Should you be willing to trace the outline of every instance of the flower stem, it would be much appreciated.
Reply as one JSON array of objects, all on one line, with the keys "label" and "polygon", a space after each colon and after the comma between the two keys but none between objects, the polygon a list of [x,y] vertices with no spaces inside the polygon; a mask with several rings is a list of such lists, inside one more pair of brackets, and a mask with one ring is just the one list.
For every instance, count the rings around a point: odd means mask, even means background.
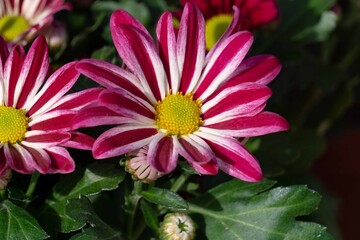
[{"label": "flower stem", "polygon": [[140,181],[135,181],[134,184],[134,188],[130,196],[129,197],[129,203],[127,211],[126,211],[128,216],[127,217],[128,221],[127,231],[128,239],[135,239],[138,237],[134,237],[133,231],[134,227],[135,218],[137,211],[139,202],[141,198],[139,194],[142,190],[142,182]]},{"label": "flower stem", "polygon": [[180,191],[179,190],[183,185],[186,181],[190,175],[188,174],[182,174],[175,182],[172,186],[170,190],[174,192]]},{"label": "flower stem", "polygon": [[37,184],[38,180],[40,176],[40,173],[36,171],[32,174],[28,188],[26,192],[26,196],[32,196],[33,193]]}]

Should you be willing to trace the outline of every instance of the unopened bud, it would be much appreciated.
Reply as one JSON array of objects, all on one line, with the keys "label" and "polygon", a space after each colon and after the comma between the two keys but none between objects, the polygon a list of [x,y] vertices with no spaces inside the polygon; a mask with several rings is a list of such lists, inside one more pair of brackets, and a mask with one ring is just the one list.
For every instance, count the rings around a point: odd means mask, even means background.
[{"label": "unopened bud", "polygon": [[182,213],[170,213],[165,216],[165,217],[163,222],[161,223],[160,228],[160,239],[163,240],[190,240],[194,239],[195,235],[195,227],[194,223],[190,217],[186,214]]}]

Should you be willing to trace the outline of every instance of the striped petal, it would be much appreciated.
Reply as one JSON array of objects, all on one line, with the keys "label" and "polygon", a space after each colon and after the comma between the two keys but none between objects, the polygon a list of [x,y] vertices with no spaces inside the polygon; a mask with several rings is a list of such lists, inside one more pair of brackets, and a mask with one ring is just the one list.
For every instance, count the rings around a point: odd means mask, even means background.
[{"label": "striped petal", "polygon": [[67,150],[63,147],[54,147],[46,149],[46,150],[51,160],[50,169],[49,167],[48,173],[59,173],[64,174],[73,172],[75,169],[75,163],[74,161]]},{"label": "striped petal", "polygon": [[45,38],[43,36],[39,36],[34,42],[31,46],[27,54],[23,64],[15,90],[14,103],[18,108],[23,108],[27,100],[28,99],[32,99],[38,91],[40,87],[43,83],[47,74],[49,65],[49,61],[47,45]]},{"label": "striped petal", "polygon": [[2,82],[4,78],[4,71],[6,60],[7,59],[9,55],[9,51],[6,43],[2,37],[0,35],[0,82]]},{"label": "striped petal", "polygon": [[130,25],[118,25],[116,26],[111,24],[111,31],[115,46],[124,62],[134,73],[138,77],[145,92],[153,93],[153,96],[149,96],[150,100],[155,104],[159,100],[163,99],[167,93],[168,87],[169,89],[168,83],[163,65],[157,51],[155,44],[149,35]]},{"label": "striped petal", "polygon": [[[124,89],[145,100],[149,99],[144,93],[139,80],[136,76],[129,71],[123,69],[115,65],[108,63],[104,61],[93,59],[83,59],[76,65],[76,69],[81,73],[105,87],[110,89],[111,88],[120,88]],[[149,95],[152,96],[152,94]]]},{"label": "striped petal", "polygon": [[87,106],[81,109],[72,120],[72,129],[76,129],[86,127],[91,127],[103,125],[109,125],[120,124],[129,122],[133,122],[133,120],[128,118],[126,118],[119,116],[119,114],[109,109],[102,104],[100,103],[95,103]]},{"label": "striped petal", "polygon": [[184,10],[181,19],[180,26],[178,34],[177,47],[178,64],[180,73],[181,73],[180,91],[184,93],[192,92],[198,82],[200,75],[204,65],[205,59],[205,21],[199,9],[195,5],[191,3],[187,3],[184,8]]},{"label": "striped petal", "polygon": [[45,114],[43,114],[34,118],[30,121],[28,125],[31,130],[57,131],[62,130],[71,130],[73,125],[72,122],[73,118],[77,115],[77,111],[71,110],[58,110],[56,111],[52,111]]},{"label": "striped petal", "polygon": [[67,141],[61,144],[62,146],[67,147],[84,150],[92,150],[93,145],[95,141],[95,139],[87,135],[80,132],[71,131],[71,138]]},{"label": "striped petal", "polygon": [[232,138],[222,136],[214,135],[210,133],[202,132],[197,132],[196,134],[204,139],[209,145],[215,154],[217,158],[217,162],[220,169],[226,173],[232,176],[245,181],[254,182],[262,180],[262,173],[259,164],[255,158],[236,140]]},{"label": "striped petal", "polygon": [[42,174],[47,174],[49,171],[51,163],[51,159],[49,155],[44,149],[40,148],[34,148],[28,147],[24,146],[27,150],[33,157],[35,163],[34,168]]},{"label": "striped petal", "polygon": [[232,35],[226,39],[217,47],[205,68],[201,77],[200,83],[195,92],[195,97],[205,100],[208,97],[221,85],[227,81],[229,77],[233,72],[240,64],[243,59],[249,50],[253,40],[251,33],[244,31]]},{"label": "striped petal", "polygon": [[197,164],[203,164],[209,162],[213,159],[215,159],[215,156],[210,148],[206,142],[200,138],[195,135],[191,134],[187,135],[189,136],[182,136],[179,140],[179,145],[178,149],[179,154],[183,156],[184,158],[190,162],[193,162]]},{"label": "striped petal", "polygon": [[157,134],[157,129],[151,126],[148,127],[144,126],[139,126],[123,125],[121,126],[115,127],[105,132],[98,137],[94,144],[93,149],[93,154],[96,159],[100,159],[112,157],[124,154],[133,151],[142,147],[150,142],[153,136]]},{"label": "striped petal", "polygon": [[199,164],[195,162],[189,162],[189,163],[195,171],[196,170],[199,174],[208,175],[216,175],[218,172],[218,165],[215,159],[211,161],[203,164]]},{"label": "striped petal", "polygon": [[16,171],[25,174],[29,174],[33,172],[35,164],[34,160],[32,156],[25,148],[18,144],[13,144],[15,145],[10,146],[6,143],[3,148],[6,161],[11,168]]},{"label": "striped petal", "polygon": [[32,100],[27,103],[23,108],[28,109],[29,116],[37,115],[47,111],[60,99],[65,95],[74,84],[78,78],[80,73],[75,69],[75,62],[73,62],[65,65],[52,74],[41,89]]},{"label": "striped petal", "polygon": [[71,138],[71,134],[67,132],[50,132],[35,130],[37,131],[28,131],[25,136],[25,139],[20,143],[28,147],[35,148],[46,148],[51,147],[62,144],[63,143],[67,141]]},{"label": "striped petal", "polygon": [[159,45],[159,54],[162,61],[173,93],[179,92],[180,79],[177,59],[176,50],[176,38],[174,30],[172,15],[168,12],[162,15],[159,20],[157,24],[156,32]]},{"label": "striped petal", "polygon": [[203,127],[214,129],[219,131],[219,134],[223,134],[228,136],[237,137],[252,137],[264,135],[277,132],[288,130],[289,126],[287,121],[283,118],[277,114],[269,112],[263,112],[251,117],[239,117],[224,121],[211,124],[204,124]]},{"label": "striped petal", "polygon": [[176,168],[177,164],[178,157],[178,153],[175,148],[174,143],[176,136],[170,137],[161,132],[160,132],[154,136],[149,144],[148,156],[147,157],[149,163],[158,171],[165,173],[170,173]]},{"label": "striped petal", "polygon": [[240,85],[226,89],[220,93],[215,97],[208,102],[205,103],[202,108],[203,116],[205,120],[205,124],[207,125],[241,116],[249,116],[257,114],[259,106],[264,106],[267,100],[271,95],[271,90],[265,86],[250,83],[246,84]]},{"label": "striped petal", "polygon": [[112,15],[110,24],[111,26],[126,25],[132,26],[142,31],[147,34],[148,34],[149,37],[151,37],[146,28],[135,18],[127,12],[123,10],[120,9],[120,10],[115,11]]}]

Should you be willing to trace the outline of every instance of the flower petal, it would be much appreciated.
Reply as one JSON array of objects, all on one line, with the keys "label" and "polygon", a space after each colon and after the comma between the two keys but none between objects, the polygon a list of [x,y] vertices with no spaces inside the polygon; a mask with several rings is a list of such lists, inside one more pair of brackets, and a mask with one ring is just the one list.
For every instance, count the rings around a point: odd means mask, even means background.
[{"label": "flower petal", "polygon": [[234,177],[238,178],[242,180],[251,182],[260,181],[262,178],[262,173],[259,164],[255,158],[236,140],[232,138],[221,136],[216,135],[204,132],[197,132],[196,134],[204,139],[209,145],[217,157],[217,162],[220,169],[226,173]]},{"label": "flower petal", "polygon": [[179,91],[180,79],[176,51],[176,38],[174,30],[172,15],[168,12],[165,12],[160,18],[157,25],[156,31],[159,44],[159,54],[162,61],[173,93],[177,93]]},{"label": "flower petal", "polygon": [[16,104],[17,108],[23,108],[27,100],[33,98],[43,83],[48,72],[49,64],[49,59],[47,45],[45,38],[43,36],[39,36],[34,42],[31,46],[27,54],[23,64],[16,87],[15,92],[15,99],[14,104]]},{"label": "flower petal", "polygon": [[72,122],[73,118],[77,115],[77,111],[71,110],[58,110],[56,111],[52,111],[33,118],[29,123],[28,125],[31,130],[37,130],[50,131],[57,130],[55,131],[64,130],[71,130],[73,125]]},{"label": "flower petal", "polygon": [[222,121],[240,116],[251,116],[253,111],[257,109],[259,106],[263,106],[271,95],[271,91],[268,87],[261,85],[250,83],[244,84],[225,89],[216,96],[209,101],[204,104],[202,108],[203,113],[203,117],[207,125],[218,122],[218,121]]},{"label": "flower petal", "polygon": [[34,149],[36,148],[26,147],[25,145],[25,147],[27,150],[33,157],[35,163],[34,168],[42,174],[47,174],[49,171],[50,166],[51,162],[51,159],[49,155],[44,149],[38,148]]},{"label": "flower petal", "polygon": [[4,154],[7,162],[10,167],[14,170],[21,173],[26,174],[32,173],[34,170],[35,163],[33,158],[32,156],[25,148],[18,144],[14,144],[10,146],[6,143],[3,148]]},{"label": "flower petal", "polygon": [[63,143],[67,141],[71,138],[71,134],[67,132],[50,132],[35,130],[37,131],[28,131],[25,136],[25,138],[22,142],[22,144],[28,147],[35,148],[46,148],[58,145]]},{"label": "flower petal", "polygon": [[96,159],[100,159],[112,157],[117,156],[133,151],[142,147],[150,142],[154,135],[158,132],[156,128],[149,126],[122,125],[122,126],[115,127],[101,134],[95,142],[93,148],[93,154]]},{"label": "flower petal", "polygon": [[178,62],[179,70],[181,74],[180,91],[184,93],[192,92],[198,82],[200,75],[204,65],[205,57],[205,22],[203,17],[200,11],[195,5],[191,3],[187,3],[184,8],[180,23],[180,26],[178,34],[177,50]]},{"label": "flower petal", "polygon": [[50,168],[48,172],[53,174],[55,173],[59,173],[64,174],[73,172],[75,169],[75,163],[74,161],[67,150],[63,147],[53,147],[51,148],[47,148],[46,150],[50,157],[51,161]]},{"label": "flower petal", "polygon": [[277,114],[269,112],[263,112],[251,117],[239,117],[224,121],[211,124],[210,125],[204,124],[203,127],[219,130],[219,133],[229,136],[236,137],[252,137],[264,135],[277,132],[282,131],[288,130],[289,126],[287,121],[283,118]]},{"label": "flower petal", "polygon": [[92,137],[87,135],[80,132],[71,131],[71,138],[67,141],[63,143],[62,142],[62,146],[67,147],[84,150],[92,150],[93,145],[95,141],[96,140]]},{"label": "flower petal", "polygon": [[81,73],[105,87],[110,89],[111,88],[120,88],[124,89],[145,100],[149,99],[144,93],[139,80],[136,76],[129,71],[123,69],[115,65],[106,62],[101,60],[91,59],[83,59],[76,65],[76,69]]},{"label": "flower petal", "polygon": [[163,65],[159,56],[154,42],[148,34],[130,25],[114,25],[110,25],[113,40],[119,54],[125,63],[139,79],[144,90],[149,93],[153,93],[153,96],[148,96],[152,103],[154,104],[159,100],[163,99],[167,93],[168,87],[169,89],[168,83]]},{"label": "flower petal", "polygon": [[165,173],[169,173],[173,171],[177,166],[178,154],[174,146],[174,141],[176,136],[170,137],[161,132],[160,132],[154,136],[149,144],[148,157],[148,162],[158,171]]},{"label": "flower petal", "polygon": [[187,135],[189,136],[182,136],[179,140],[179,145],[178,150],[179,154],[183,156],[184,158],[190,162],[194,162],[197,164],[201,164],[209,162],[213,159],[215,159],[215,155],[214,154],[206,142],[197,136],[192,134]]},{"label": "flower petal", "polygon": [[0,80],[1,78],[0,82],[2,82],[4,78],[4,71],[6,60],[7,59],[9,55],[9,51],[6,43],[2,37],[0,35]]},{"label": "flower petal", "polygon": [[199,173],[205,175],[216,175],[218,172],[218,165],[216,161],[217,160],[211,160],[210,162],[202,164],[199,164],[195,162],[189,162],[189,163],[192,167],[195,170]]},{"label": "flower petal", "polygon": [[125,11],[120,9],[115,11],[114,12],[111,17],[111,20],[110,25],[116,26],[121,25],[127,25],[132,26],[142,31],[147,34],[148,34],[149,37],[151,37],[146,28],[135,18],[132,15]]},{"label": "flower petal", "polygon": [[244,31],[232,35],[224,40],[215,50],[212,56],[209,60],[201,76],[200,83],[195,92],[195,97],[204,100],[208,97],[221,85],[226,81],[233,72],[240,64],[243,59],[249,50],[253,40],[251,33]]},{"label": "flower petal", "polygon": [[41,89],[31,101],[28,101],[24,108],[29,110],[28,111],[29,116],[32,116],[40,114],[50,109],[61,97],[65,95],[65,94],[74,84],[78,78],[80,73],[75,69],[75,62],[72,62],[65,65],[52,74]]}]

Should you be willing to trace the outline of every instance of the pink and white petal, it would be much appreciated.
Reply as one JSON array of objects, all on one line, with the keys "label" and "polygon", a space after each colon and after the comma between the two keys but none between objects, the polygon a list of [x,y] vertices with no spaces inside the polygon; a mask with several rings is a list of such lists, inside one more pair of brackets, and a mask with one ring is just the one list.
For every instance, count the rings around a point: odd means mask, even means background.
[{"label": "pink and white petal", "polygon": [[159,56],[154,42],[148,35],[136,28],[126,25],[120,25],[111,28],[112,37],[115,45],[123,61],[139,79],[143,88],[144,88],[145,92],[152,93],[154,96],[148,96],[150,101],[154,104],[158,101],[164,98],[168,91],[169,87],[164,67]]},{"label": "pink and white petal", "polygon": [[240,25],[241,24],[240,17],[240,12],[238,7],[234,5],[232,8],[233,10],[233,15],[232,20],[225,32],[223,34],[213,47],[211,49],[206,56],[206,64],[212,56],[214,52],[224,39],[228,38],[231,35],[239,31]]},{"label": "pink and white petal", "polygon": [[244,82],[254,82],[260,84],[266,85],[269,83],[277,76],[281,69],[281,65],[278,59],[271,55],[257,55],[244,60],[239,66],[233,74],[230,80],[226,82],[222,88],[226,88],[240,84]]},{"label": "pink and white petal", "polygon": [[217,162],[220,169],[226,173],[232,176],[240,179],[245,181],[254,182],[262,180],[262,172],[259,164],[257,160],[235,139],[228,137],[220,136],[205,132],[196,132],[196,135],[203,138],[209,145],[217,157]]},{"label": "pink and white petal", "polygon": [[72,129],[75,129],[87,127],[91,127],[105,125],[111,125],[127,123],[133,122],[134,120],[127,118],[119,116],[119,114],[109,109],[100,103],[95,103],[87,106],[81,109],[78,113],[72,120]]},{"label": "pink and white petal", "polygon": [[208,102],[205,103],[202,109],[203,113],[204,124],[212,124],[221,121],[223,121],[241,116],[245,116],[254,115],[251,113],[256,112],[260,106],[263,106],[271,95],[271,90],[267,87],[262,85],[258,85],[250,84],[253,86],[237,86],[226,89]]},{"label": "pink and white petal", "polygon": [[218,172],[218,165],[216,161],[217,160],[211,160],[210,162],[202,164],[199,164],[195,162],[189,162],[189,163],[195,171],[196,170],[199,174],[206,175],[216,175]]},{"label": "pink and white petal", "polygon": [[80,73],[75,69],[75,62],[72,62],[65,65],[52,74],[41,89],[32,100],[27,102],[24,108],[28,110],[28,113],[30,117],[43,113],[47,111],[58,101],[65,95],[74,84],[78,78]]},{"label": "pink and white petal", "polygon": [[27,146],[23,147],[26,148],[30,153],[33,157],[35,163],[34,168],[39,172],[42,174],[47,174],[49,170],[51,162],[51,159],[49,155],[44,149],[40,148],[36,148],[36,149],[29,147],[25,147]]},{"label": "pink and white petal", "polygon": [[165,12],[160,18],[157,24],[156,32],[159,45],[159,54],[164,66],[170,85],[170,87],[173,93],[177,93],[179,91],[180,79],[176,51],[176,38],[174,29],[173,20],[171,13]]},{"label": "pink and white petal", "polygon": [[25,174],[29,174],[33,172],[35,164],[34,160],[32,156],[25,148],[18,144],[14,144],[10,146],[6,143],[3,148],[4,148],[4,154],[8,164],[12,169],[18,172]]},{"label": "pink and white petal", "polygon": [[189,136],[182,136],[182,137],[178,139],[179,145],[177,147],[179,154],[183,156],[186,160],[190,162],[194,162],[198,164],[203,164],[209,162],[213,159],[215,159],[215,155],[214,154],[207,143],[203,140],[197,136],[192,134],[187,135]]},{"label": "pink and white petal", "polygon": [[177,137],[175,136],[168,136],[160,131],[154,136],[149,144],[148,156],[147,157],[149,163],[158,171],[165,173],[170,173],[176,168],[178,159],[178,153],[175,147],[174,142]]},{"label": "pink and white petal", "polygon": [[180,91],[184,93],[192,92],[198,83],[199,78],[204,66],[206,49],[205,46],[205,21],[200,11],[195,4],[187,3],[184,8],[184,10],[181,18],[177,41],[177,47],[178,65],[179,71],[181,75],[180,86]]},{"label": "pink and white petal", "polygon": [[105,105],[108,108],[122,116],[131,118],[137,121],[144,122],[152,122],[155,118],[155,111],[154,107],[147,102],[141,99],[130,93],[120,90],[115,89],[111,90],[106,90],[99,95],[99,101]]},{"label": "pink and white petal", "polygon": [[1,144],[0,146],[0,175],[1,175],[9,168],[4,152],[4,150]]},{"label": "pink and white petal", "polygon": [[140,30],[147,34],[151,39],[151,35],[148,32],[146,28],[143,26],[141,22],[140,22],[130,14],[129,13],[125,11],[120,9],[115,11],[114,12],[111,17],[110,23],[110,27],[122,25],[129,25],[139,29]]},{"label": "pink and white petal", "polygon": [[101,60],[91,59],[83,59],[76,65],[76,69],[81,73],[87,77],[95,81],[106,88],[110,89],[113,88],[119,88],[124,89],[145,100],[147,100],[152,94],[145,93],[141,86],[140,80],[132,73],[115,65],[111,64]]},{"label": "pink and white petal", "polygon": [[288,130],[289,126],[288,122],[284,118],[277,114],[270,112],[263,112],[251,117],[239,117],[224,121],[207,125],[208,124],[203,124],[203,128],[210,128],[214,130],[217,130],[222,134],[233,137],[252,137],[264,135],[277,132],[284,131]]},{"label": "pink and white petal", "polygon": [[75,163],[73,159],[70,155],[68,151],[63,147],[53,147],[46,149],[46,150],[50,157],[51,161],[50,167],[48,173],[59,173],[64,174],[73,172],[75,169]]},{"label": "pink and white petal", "polygon": [[9,55],[9,51],[6,43],[2,37],[0,37],[0,82],[2,82],[4,78],[4,71],[6,59],[7,59]]},{"label": "pink and white petal", "polygon": [[53,111],[56,110],[79,110],[84,107],[92,103],[93,103],[97,102],[99,94],[105,89],[102,88],[91,88],[79,92],[71,93],[73,94],[68,94],[63,97],[57,102],[54,105],[51,110]]},{"label": "pink and white petal", "polygon": [[95,141],[96,140],[92,137],[88,135],[84,134],[80,132],[72,131],[71,134],[71,138],[67,141],[61,144],[62,146],[67,147],[84,150],[92,150],[93,145]]},{"label": "pink and white petal", "polygon": [[158,131],[155,127],[151,126],[133,125],[124,125],[115,127],[105,132],[98,137],[94,144],[93,149],[93,154],[96,159],[108,158],[121,155],[135,150],[140,148],[148,144],[157,133]]},{"label": "pink and white petal", "polygon": [[16,87],[14,97],[14,104],[18,108],[23,108],[28,99],[32,99],[38,91],[42,85],[48,72],[49,64],[49,60],[47,44],[44,36],[39,36],[34,42],[31,46],[27,54],[22,67]]},{"label": "pink and white petal", "polygon": [[54,131],[67,130],[71,130],[73,125],[72,123],[73,119],[77,114],[79,112],[72,110],[55,110],[57,111],[52,111],[35,117],[29,122],[28,127],[32,130]]},{"label": "pink and white petal", "polygon": [[5,92],[4,90],[6,96],[4,98],[5,105],[15,107],[14,103],[15,95],[15,90],[19,77],[25,56],[25,53],[23,48],[17,45],[16,44],[11,51],[9,56],[6,61],[4,68],[4,86]]},{"label": "pink and white petal", "polygon": [[67,132],[51,132],[36,130],[32,131],[28,131],[25,135],[25,139],[21,142],[22,145],[33,148],[46,148],[54,146],[59,145],[67,141],[71,138],[71,134]]},{"label": "pink and white petal", "polygon": [[195,91],[194,97],[204,100],[210,96],[220,86],[225,83],[240,64],[243,59],[249,50],[252,44],[253,40],[253,36],[249,32],[243,31],[232,35],[224,40],[215,50],[212,56],[209,60],[204,70],[200,79],[200,82]]}]

